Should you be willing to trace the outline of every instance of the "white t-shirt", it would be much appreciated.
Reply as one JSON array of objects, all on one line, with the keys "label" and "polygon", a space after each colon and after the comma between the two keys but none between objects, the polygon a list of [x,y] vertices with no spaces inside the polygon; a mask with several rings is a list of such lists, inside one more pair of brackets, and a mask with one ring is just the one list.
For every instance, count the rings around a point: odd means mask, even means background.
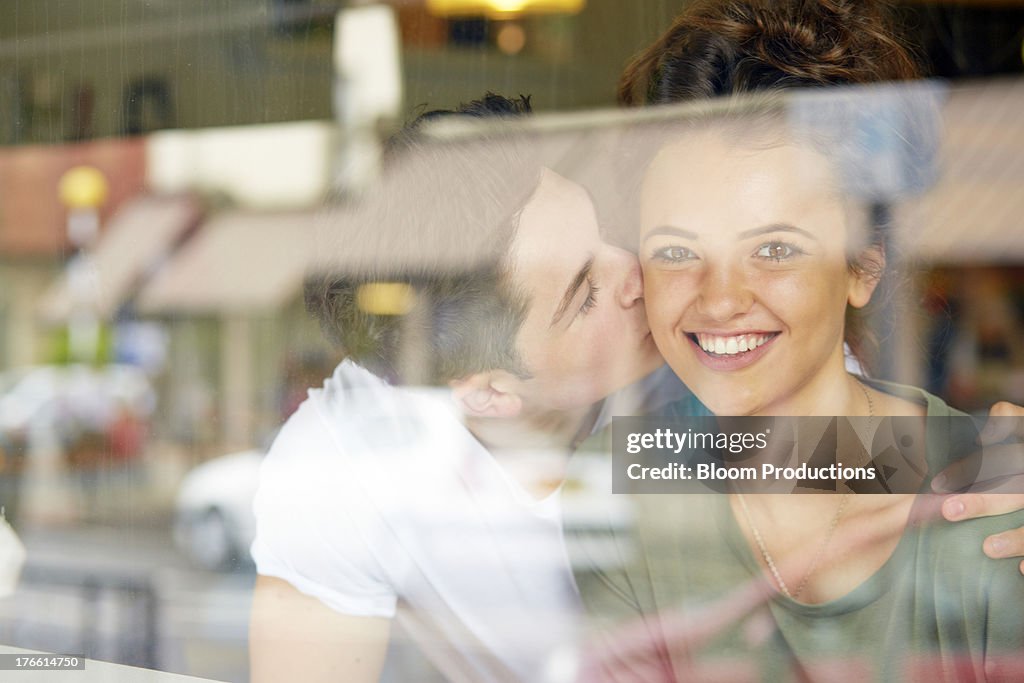
[{"label": "white t-shirt", "polygon": [[559,659],[574,642],[579,605],[562,539],[558,494],[535,501],[503,474],[496,461],[464,427],[446,392],[392,387],[352,362],[343,362],[322,389],[314,390],[280,432],[262,466],[260,486],[254,504],[258,531],[251,550],[259,573],[280,578],[339,612],[358,616],[391,617],[397,615],[442,672],[455,680],[540,682],[562,678]]}]

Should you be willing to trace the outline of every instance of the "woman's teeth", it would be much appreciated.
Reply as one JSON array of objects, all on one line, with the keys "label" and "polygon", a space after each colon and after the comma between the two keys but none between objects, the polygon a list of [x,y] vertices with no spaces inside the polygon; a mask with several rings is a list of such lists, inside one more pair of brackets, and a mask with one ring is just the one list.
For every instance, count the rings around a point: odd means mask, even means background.
[{"label": "woman's teeth", "polygon": [[704,351],[718,355],[734,355],[752,350],[762,345],[774,336],[773,334],[750,334],[724,337],[696,332],[695,336],[700,346]]}]

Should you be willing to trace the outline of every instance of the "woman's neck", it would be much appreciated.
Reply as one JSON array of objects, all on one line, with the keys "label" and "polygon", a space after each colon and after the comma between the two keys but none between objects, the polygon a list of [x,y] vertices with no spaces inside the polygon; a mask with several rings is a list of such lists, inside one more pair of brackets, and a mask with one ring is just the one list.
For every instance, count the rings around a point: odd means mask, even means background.
[{"label": "woman's neck", "polygon": [[[852,495],[838,519],[834,519],[844,503],[840,495],[812,495],[754,495],[746,497],[750,512],[777,567],[787,584],[794,587],[806,582],[806,589],[796,598],[803,603],[819,604],[842,598],[880,570],[895,550],[904,531],[914,500],[914,495]],[[734,516],[748,542],[751,552],[764,564],[758,545],[735,497],[731,501]]]},{"label": "woman's neck", "polygon": [[844,360],[841,356],[838,362],[831,361],[829,370],[817,374],[805,384],[789,395],[781,398],[758,410],[755,414],[785,416],[844,416],[871,415],[872,406],[865,396],[858,379],[846,371]]},{"label": "woman's neck", "polygon": [[[845,504],[841,495],[751,495],[746,498],[751,513],[750,521],[758,526],[765,546],[787,581],[795,585],[805,582],[807,591],[797,599],[811,603],[827,602],[844,596],[880,569],[894,551],[903,533],[914,499],[913,495],[851,495]],[[775,402],[760,413],[774,415],[811,416],[867,416],[871,418],[900,415],[925,415],[924,407],[874,389],[846,371],[844,364],[828,373],[821,373],[790,396]],[[755,555],[761,552],[752,530],[738,511],[737,500],[732,498],[733,511]]]}]

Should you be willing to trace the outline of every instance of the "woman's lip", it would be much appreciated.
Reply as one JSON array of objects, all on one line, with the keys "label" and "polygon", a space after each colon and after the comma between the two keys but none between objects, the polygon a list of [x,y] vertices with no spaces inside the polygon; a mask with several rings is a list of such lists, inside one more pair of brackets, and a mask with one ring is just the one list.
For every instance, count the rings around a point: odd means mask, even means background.
[{"label": "woman's lip", "polygon": [[757,329],[741,330],[720,330],[702,329],[700,330],[690,330],[684,333],[691,335],[695,335],[702,334],[714,336],[729,337],[748,335],[775,335],[779,333],[778,330]]},{"label": "woman's lip", "polygon": [[755,349],[731,355],[712,355],[702,349],[695,337],[696,333],[686,333],[685,336],[692,346],[699,361],[707,367],[713,370],[726,372],[739,370],[745,368],[754,363],[767,353],[781,334],[780,332],[733,332],[728,335],[719,336],[737,336],[743,334],[766,334],[771,335],[769,339]]}]

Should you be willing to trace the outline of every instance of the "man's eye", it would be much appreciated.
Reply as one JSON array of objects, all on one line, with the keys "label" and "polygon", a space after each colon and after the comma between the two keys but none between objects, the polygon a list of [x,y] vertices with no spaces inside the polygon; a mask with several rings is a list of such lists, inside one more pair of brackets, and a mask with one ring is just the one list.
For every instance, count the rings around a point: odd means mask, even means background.
[{"label": "man's eye", "polygon": [[791,258],[796,255],[804,253],[803,251],[793,245],[782,242],[770,242],[760,246],[755,252],[755,256],[759,258],[775,261],[782,261]]},{"label": "man's eye", "polygon": [[657,249],[651,254],[651,259],[668,263],[680,263],[698,258],[693,251],[685,247],[679,246],[670,246]]},{"label": "man's eye", "polygon": [[585,315],[591,311],[596,306],[597,302],[596,296],[599,290],[595,282],[592,277],[588,276],[587,279],[588,291],[585,299],[580,307],[579,312],[580,315]]}]

